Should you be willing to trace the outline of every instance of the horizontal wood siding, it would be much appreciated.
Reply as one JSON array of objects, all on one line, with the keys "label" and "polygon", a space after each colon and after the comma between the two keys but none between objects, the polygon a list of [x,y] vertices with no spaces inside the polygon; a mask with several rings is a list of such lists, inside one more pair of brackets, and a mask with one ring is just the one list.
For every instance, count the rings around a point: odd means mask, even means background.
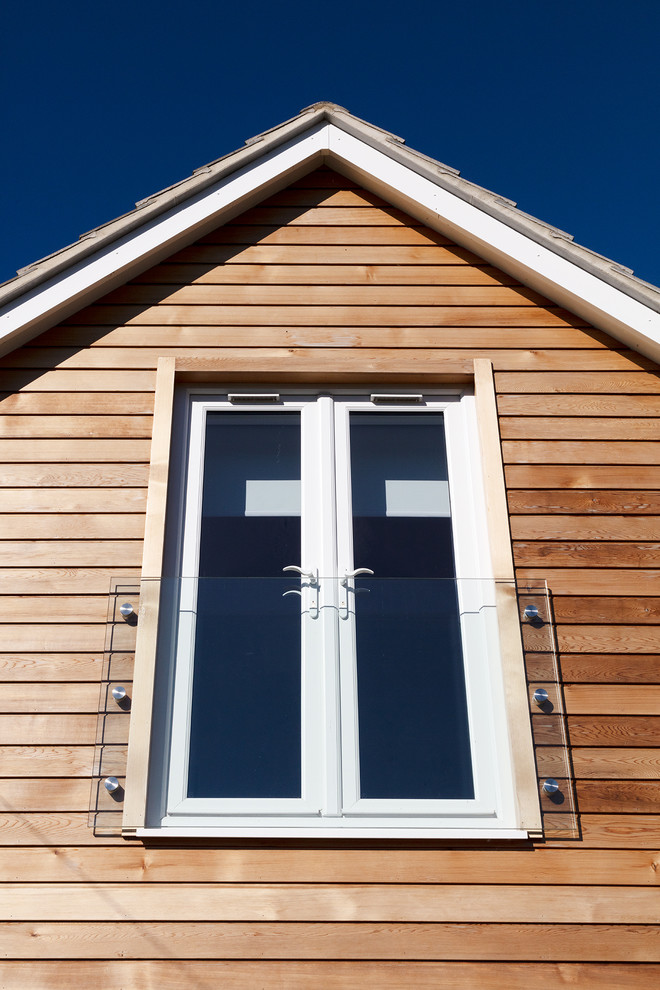
[{"label": "horizontal wood siding", "polygon": [[[652,987],[660,982],[660,663],[660,375],[656,365],[330,170],[317,171],[0,360],[0,650],[0,894],[1,986],[24,990],[76,985],[129,986],[336,987],[556,988]],[[579,838],[516,845],[460,843],[342,846],[154,844],[95,836],[87,825],[110,579],[140,576],[156,362],[163,355],[232,361],[276,357],[284,369],[315,352],[333,380],[396,368],[404,377],[444,362],[469,375],[474,357],[490,358],[494,365],[515,559],[520,588],[547,582],[552,596],[581,830]],[[556,721],[534,708],[539,773],[561,777],[563,765]],[[122,765],[128,713],[119,712],[105,724],[106,772]],[[545,682],[544,660],[529,653],[531,690]],[[115,657],[117,675],[131,681],[129,641]]]}]

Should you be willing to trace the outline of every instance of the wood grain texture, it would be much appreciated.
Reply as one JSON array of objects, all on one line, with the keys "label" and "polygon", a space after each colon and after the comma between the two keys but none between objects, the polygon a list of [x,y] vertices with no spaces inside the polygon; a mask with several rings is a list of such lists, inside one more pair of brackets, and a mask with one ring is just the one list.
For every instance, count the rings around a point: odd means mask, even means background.
[{"label": "wood grain texture", "polygon": [[628,513],[638,515],[660,515],[660,491],[633,491],[629,490],[611,491],[549,490],[551,491],[533,490],[528,491],[511,489],[508,493],[509,510],[513,514],[586,514],[604,515]]},{"label": "wood grain texture", "polygon": [[28,463],[14,463],[4,465],[0,477],[0,487],[18,488],[31,486],[40,487],[83,488],[96,487],[100,488],[127,487],[146,488],[148,473],[148,464],[104,464],[98,463],[76,464],[72,463],[62,464],[53,462],[36,464]]},{"label": "wood grain texture", "polygon": [[[584,322],[560,308],[540,308],[532,306],[419,306],[401,305],[395,306],[369,305],[366,301],[361,305],[231,305],[215,306],[163,305],[147,307],[136,305],[95,305],[68,318],[70,324],[114,326],[121,324],[134,326],[147,325],[235,325],[355,326],[362,324],[369,326],[489,326],[548,327],[585,326]],[[0,377],[0,388],[5,382]],[[647,384],[645,390],[653,391]],[[634,378],[634,370],[629,377]]]},{"label": "wood grain texture", "polygon": [[579,441],[575,440],[557,441],[523,441],[507,440],[502,443],[503,456],[506,463],[529,464],[613,464],[622,465],[657,464],[660,453],[660,444],[650,441],[627,442],[623,441]]},{"label": "wood grain texture", "polygon": [[575,714],[615,715],[660,715],[660,687],[653,685],[642,686],[634,685],[573,685],[565,685],[564,691],[568,713]]},{"label": "wood grain texture", "polygon": [[543,440],[560,441],[660,441],[660,419],[632,417],[623,418],[615,417],[556,416],[552,417],[516,416],[501,416],[499,421],[502,438],[506,440],[519,440],[538,441]]},{"label": "wood grain texture", "polygon": [[[145,521],[144,513],[121,513],[117,512],[100,514],[84,513],[57,514],[53,512],[45,514],[35,512],[27,513],[0,513],[0,539],[43,539],[50,540],[110,539],[119,534],[125,539],[135,539],[139,540],[143,538]],[[4,508],[2,497],[0,493],[0,508]]]},{"label": "wood grain texture", "polygon": [[[92,846],[94,860],[99,863],[101,850],[106,846],[137,848],[144,855],[143,842],[110,835],[95,836],[88,822],[88,812],[72,813],[16,813],[0,810],[0,846],[18,847],[29,846],[40,850],[40,855],[46,855],[45,847]],[[657,850],[660,815],[600,814],[582,814],[580,818],[581,834],[579,848],[573,839],[567,842],[553,840],[552,848],[556,850],[567,847],[574,852],[592,848],[620,848]],[[237,862],[261,864],[260,880],[265,879],[263,863],[276,862],[272,849],[267,849],[255,861],[248,857],[247,849],[236,852]],[[402,860],[410,870],[415,870],[416,854],[409,856],[407,849]],[[179,863],[185,865],[186,859],[173,851]],[[378,854],[386,870],[389,858]],[[344,850],[335,850],[337,859],[341,859]],[[58,854],[48,853],[49,860],[55,860]],[[113,855],[109,862],[114,864],[121,863],[121,859],[116,861]],[[578,872],[572,881],[580,881]],[[244,869],[239,879],[246,879]],[[291,856],[296,860],[299,849]]]},{"label": "wood grain texture", "polygon": [[5,438],[37,438],[43,437],[64,438],[147,438],[151,436],[152,416],[81,416],[59,415],[55,416],[21,415],[0,415],[0,431]]},{"label": "wood grain texture", "polygon": [[7,463],[36,462],[76,463],[93,462],[119,462],[125,464],[147,462],[149,458],[150,444],[148,440],[140,439],[127,440],[93,439],[16,439],[0,440],[0,460]]},{"label": "wood grain texture", "polygon": [[[36,356],[25,351],[19,359],[27,362],[55,360],[67,360],[73,353],[65,348],[87,348],[103,351],[107,348],[125,349],[186,347],[234,347],[248,343],[255,347],[284,345],[299,346],[369,347],[385,343],[393,347],[419,347],[474,348],[489,352],[521,348],[529,355],[529,347],[544,351],[548,355],[559,348],[582,352],[589,349],[604,350],[604,345],[590,332],[576,328],[456,327],[369,326],[359,325],[342,327],[295,327],[275,325],[254,326],[247,329],[243,326],[176,326],[154,325],[142,327],[138,334],[133,327],[111,327],[87,325],[59,326],[35,339],[32,349],[39,352]],[[106,353],[107,362],[112,365],[114,355]],[[124,412],[118,404],[113,411],[119,413]],[[509,353],[509,360],[522,360]],[[561,351],[553,360],[562,361]],[[508,355],[502,355],[500,360],[505,361]],[[87,403],[94,408],[90,398]]]},{"label": "wood grain texture", "polygon": [[[225,356],[231,361],[231,348],[250,346],[275,348],[284,347],[332,349],[334,361],[345,359],[347,347],[356,349],[351,358],[355,364],[375,358],[375,348],[387,348],[386,355],[392,359],[391,349],[397,349],[397,357],[414,359],[414,349],[438,360],[437,346],[444,334],[444,326],[428,328],[429,315],[426,311],[411,321],[419,326],[401,326],[397,310],[391,310],[390,327],[377,323],[357,330],[348,326],[331,332],[332,320],[320,328],[315,317],[307,327],[297,312],[293,314],[293,329],[284,327],[267,330],[256,328],[256,332],[239,326],[217,336],[223,338],[214,346],[194,346],[193,356],[200,360]],[[6,367],[69,370],[103,370],[110,366],[119,369],[154,369],[161,357],[187,357],[189,345],[167,347],[113,346],[110,353],[100,340],[95,346],[86,348],[67,347],[25,348],[2,359]],[[461,347],[457,330],[454,326],[449,332],[457,341],[456,349],[443,340],[443,359],[457,363],[479,358],[490,360],[496,369],[523,368],[533,365],[541,369],[569,368],[579,364],[588,368],[606,370],[627,367],[633,359],[637,362],[636,352],[597,350],[580,351],[539,349],[532,352],[508,347]],[[525,453],[528,449],[523,441],[506,441],[504,449]],[[451,324],[451,320],[430,320],[431,324]],[[170,316],[169,307],[161,307],[165,320]],[[548,451],[561,449],[548,440]],[[598,441],[584,448],[596,450]],[[376,311],[376,307],[367,307],[370,315]],[[82,417],[78,428],[85,429]],[[537,449],[533,444],[529,449],[534,453]]]},{"label": "wood grain texture", "polygon": [[[625,683],[660,683],[660,665],[654,656],[633,654],[625,656],[614,654],[585,655],[562,654],[561,667],[563,679],[570,682]],[[617,599],[620,604],[628,599]]]},{"label": "wood grain texture", "polygon": [[572,746],[603,746],[608,747],[637,746],[660,747],[660,718],[656,716],[613,716],[608,714],[597,716],[579,715],[569,716],[567,720],[569,740]]},{"label": "wood grain texture", "polygon": [[209,923],[201,921],[181,924],[146,922],[135,925],[118,922],[99,922],[90,924],[41,922],[34,924],[15,922],[4,925],[0,932],[0,953],[4,958],[23,959],[96,959],[101,953],[113,959],[151,959],[157,946],[171,958],[196,959],[299,959],[442,960],[536,960],[549,958],[548,941],[558,945],[551,961],[592,960],[597,962],[626,960],[645,962],[660,960],[660,926],[629,925],[524,925],[438,924],[316,923],[312,925],[251,922]]},{"label": "wood grain texture", "polygon": [[321,985],[327,990],[345,990],[349,987],[360,987],[366,990],[436,990],[439,986],[451,990],[529,990],[530,986],[541,985],[547,990],[564,990],[568,986],[579,986],[581,990],[646,990],[660,980],[660,964],[636,963],[507,962],[341,961],[236,961],[168,960],[96,960],[34,961],[28,968],[21,960],[5,962],[0,970],[4,990],[52,990],[71,985],[103,986],[105,990],[158,987],[162,990],[180,990],[181,986],[230,986],[239,990],[283,990],[311,990]]},{"label": "wood grain texture", "polygon": [[110,884],[100,887],[72,884],[5,884],[0,889],[0,918],[7,920],[100,920],[220,920],[326,921],[330,920],[480,922],[623,923],[660,923],[660,900],[656,890],[643,887],[573,886],[547,887],[541,900],[535,888],[524,885],[343,884],[340,890],[333,884],[197,884],[185,882],[172,887],[167,884]]},{"label": "wood grain texture", "polygon": [[34,777],[29,779],[23,778],[0,778],[0,808],[5,811],[18,812],[87,812],[90,805],[90,780],[83,778],[40,778]]},{"label": "wood grain texture", "polygon": [[[198,241],[193,250],[197,252],[209,245],[315,245],[368,246],[395,245],[399,247],[423,245],[433,247],[440,245],[450,247],[452,251],[460,250],[448,239],[430,228],[414,224],[409,226],[383,225],[379,227],[354,224],[323,226],[300,225],[280,226],[272,224],[243,224],[234,222],[218,228]],[[171,258],[174,260],[185,260],[190,257],[187,248]]]},{"label": "wood grain texture", "polygon": [[80,489],[20,488],[22,489],[0,489],[0,513],[30,513],[30,518],[34,518],[33,513],[67,514],[72,513],[82,514],[101,513],[113,514],[120,513],[144,513],[146,505],[146,489],[133,488],[107,489],[96,488]]},{"label": "wood grain texture", "polygon": [[592,780],[582,780],[577,782],[577,792],[578,806],[581,813],[602,813],[653,814],[657,813],[660,799],[660,785],[654,781]]},{"label": "wood grain texture", "polygon": [[[498,396],[498,408],[501,417],[559,417],[567,419],[574,417],[660,417],[660,396],[652,395],[620,394],[612,391],[612,394],[585,394],[575,395],[562,393],[560,398],[555,394],[507,394],[503,393]],[[619,346],[614,341],[612,346]]]},{"label": "wood grain texture", "polygon": [[54,859],[61,854],[62,848],[71,845],[91,845],[97,858],[105,847],[125,847],[127,841],[118,836],[105,836],[101,839],[95,835],[88,822],[88,812],[66,813],[15,813],[1,809],[0,814],[0,847],[9,847],[10,854],[14,855],[19,847],[35,847],[42,851],[49,850],[49,855]]},{"label": "wood grain texture", "polygon": [[[395,265],[366,263],[351,264],[343,252],[336,256],[339,263],[297,263],[294,257],[289,263],[251,264],[236,262],[232,264],[166,263],[152,268],[133,279],[129,285],[168,285],[172,286],[217,285],[347,285],[371,286],[432,285],[466,286],[471,285],[509,286],[520,285],[516,279],[489,265],[478,266],[459,263],[452,256],[448,259],[451,263],[442,264],[440,258],[434,263],[435,254],[427,255],[424,264]],[[305,262],[309,262],[309,254],[305,254]]]},{"label": "wood grain texture", "polygon": [[[578,747],[574,745],[571,751],[572,766],[576,776],[582,779],[608,779],[639,780],[656,779],[660,777],[660,748],[598,748]],[[565,765],[565,753],[561,747],[543,747],[536,750],[537,767],[541,776],[561,776]]]},{"label": "wood grain texture", "polygon": [[57,567],[47,566],[39,567],[19,566],[0,569],[0,594],[73,594],[78,593],[109,594],[111,580],[121,578],[123,583],[134,586],[140,583],[140,568],[94,567]]},{"label": "wood grain texture", "polygon": [[25,567],[30,565],[60,567],[70,565],[76,567],[92,566],[102,560],[105,567],[114,566],[117,572],[123,573],[123,567],[139,567],[142,562],[142,540],[99,540],[68,540],[64,541],[50,540],[8,540],[0,541],[0,566],[16,565],[20,561]]},{"label": "wood grain texture", "polygon": [[[8,623],[2,626],[3,648],[11,652],[55,652],[62,651],[103,652],[106,636],[106,625],[93,623],[85,624],[57,624],[35,623],[12,624]],[[118,648],[125,651],[133,647],[128,636],[121,638]]]},{"label": "wood grain texture", "polygon": [[[73,394],[53,392],[21,392],[0,394],[0,412],[3,416],[26,415],[41,417],[70,415],[77,419],[80,416],[132,416],[141,417],[150,416],[153,411],[153,394],[149,392],[125,393],[77,391]],[[35,340],[40,341],[46,335],[42,335]]]},{"label": "wood grain texture", "polygon": [[[553,611],[555,619],[558,623],[653,624],[660,622],[660,598],[650,597],[627,597],[617,596],[584,598],[579,601],[573,596],[555,596],[553,600]],[[653,664],[646,662],[646,669],[650,670]],[[606,664],[601,662],[601,667],[605,668]]]},{"label": "wood grain texture", "polygon": [[[656,747],[660,745],[660,720],[657,716],[635,715],[569,715],[566,721],[568,739],[570,746],[605,747]],[[564,739],[560,729],[555,700],[556,687],[548,690],[553,700],[553,710],[542,713],[538,711],[532,713],[533,736],[536,746],[564,745]],[[541,680],[539,684],[548,683]],[[532,689],[538,685],[532,684]]]},{"label": "wood grain texture", "polygon": [[606,814],[580,814],[581,848],[588,847],[619,849],[627,847],[646,848],[657,848],[657,838],[660,816],[656,815],[615,814],[610,815]]},{"label": "wood grain texture", "polygon": [[660,577],[660,571],[652,569],[635,569],[629,568],[613,569],[583,568],[543,566],[535,567],[524,566],[517,569],[517,578],[520,589],[527,586],[538,587],[546,580],[551,591],[557,595],[617,595],[625,588],[626,595],[647,595],[653,592]]},{"label": "wood grain texture", "polygon": [[326,285],[321,280],[297,284],[281,284],[257,281],[247,284],[228,283],[221,285],[198,283],[182,286],[138,284],[124,286],[105,296],[97,305],[104,306],[137,304],[152,306],[250,306],[254,305],[279,306],[421,306],[545,306],[549,302],[538,294],[526,288],[494,284],[490,285],[439,285],[429,282],[422,284],[380,284],[362,280],[361,284]]},{"label": "wood grain texture", "polygon": [[[86,714],[0,714],[0,743],[6,745],[94,745],[98,731],[99,739],[111,744],[125,744],[128,737],[129,714],[119,711],[100,718],[95,712]],[[96,684],[96,698],[98,703],[100,691]],[[95,685],[87,685],[90,689]]]},{"label": "wood grain texture", "polygon": [[[87,746],[52,747],[36,746],[13,746],[0,746],[0,764],[4,777],[91,777],[94,771],[95,747]],[[114,763],[116,754],[112,752],[108,758],[108,764]],[[123,766],[125,770],[125,747],[123,753]],[[106,773],[112,772],[104,767]]]},{"label": "wood grain texture", "polygon": [[515,541],[514,546],[514,558],[517,566],[546,567],[591,567],[656,568],[660,566],[660,543],[610,542],[601,541],[587,542],[533,542]]},{"label": "wood grain texture", "polygon": [[608,464],[604,465],[581,464],[577,465],[515,465],[506,466],[505,473],[508,487],[528,489],[538,488],[545,489],[567,488],[604,490],[610,489],[632,489],[637,490],[660,489],[660,467],[651,465],[635,466]]},{"label": "wood grain texture", "polygon": [[468,250],[449,244],[441,245],[416,230],[402,231],[366,230],[346,229],[346,243],[341,244],[340,235],[331,230],[320,233],[311,229],[277,231],[272,228],[263,228],[266,235],[263,240],[250,243],[250,233],[245,234],[245,245],[236,239],[236,228],[228,232],[226,244],[197,243],[172,256],[168,264],[225,265],[299,265],[304,264],[325,265],[348,264],[360,266],[379,265],[433,265],[484,264],[483,260]]},{"label": "wood grain texture", "polygon": [[378,226],[408,226],[410,222],[410,215],[390,206],[385,209],[370,207],[329,207],[323,206],[302,209],[298,208],[272,207],[261,205],[241,214],[236,223],[243,225],[260,225],[265,224],[281,226],[289,224],[319,226],[355,225]]},{"label": "wood grain texture", "polygon": [[107,370],[93,376],[80,371],[63,369],[42,371],[26,369],[26,370],[0,369],[0,390],[4,392],[13,392],[19,390],[30,392],[60,392],[69,393],[69,403],[71,393],[82,392],[141,393],[153,391],[155,384],[155,371],[121,371]]},{"label": "wood grain texture", "polygon": [[0,711],[8,713],[23,713],[43,714],[53,712],[69,713],[78,712],[97,713],[99,704],[99,683],[42,683],[37,681],[26,683],[8,683],[3,686],[0,699]]},{"label": "wood grain texture", "polygon": [[[84,682],[89,681],[99,684],[102,675],[103,657],[97,653],[80,654],[68,653],[41,653],[37,654],[25,653],[0,653],[0,682],[14,681],[63,682]],[[113,654],[111,665],[113,677],[132,679],[133,658],[131,654]]]},{"label": "wood grain texture", "polygon": [[601,517],[574,515],[567,517],[563,515],[529,515],[514,517],[511,521],[511,532],[514,539],[525,540],[575,540],[586,541],[609,540],[650,541],[657,540],[660,535],[660,517],[642,515],[638,517],[608,515]]},{"label": "wood grain texture", "polygon": [[506,884],[514,875],[520,882],[539,886],[564,884],[634,886],[659,886],[657,850],[624,850],[615,859],[600,850],[561,849],[549,848],[512,850],[502,846],[496,849],[411,849],[291,848],[171,848],[159,846],[146,849],[140,844],[114,851],[107,858],[87,844],[61,850],[56,857],[50,850],[38,847],[0,850],[0,882],[5,883],[28,882],[75,883],[217,883],[398,884]]},{"label": "wood grain texture", "polygon": [[[658,373],[602,374],[587,372],[573,371],[571,372],[526,373],[512,372],[501,372],[496,377],[496,386],[499,393],[588,393],[609,395],[619,393],[637,395],[657,395],[660,391],[660,377]],[[557,415],[561,415],[564,408],[563,402],[556,405]]]},{"label": "wood grain texture", "polygon": [[[177,351],[177,370],[198,372],[206,384],[214,380],[214,373],[219,374],[221,382],[247,375],[250,379],[265,374],[272,380],[273,375],[293,375],[301,371],[312,375],[311,381],[349,379],[356,376],[364,383],[364,376],[374,373],[391,376],[393,372],[390,349],[384,348],[344,348],[306,347],[252,348],[245,346],[237,348],[208,349],[204,355],[194,348]],[[462,375],[467,382],[473,371],[473,351],[455,351],[455,360],[450,360],[446,354],[442,359],[437,351],[423,348],[403,348],[397,351],[396,376],[413,376],[431,374],[435,366],[443,380],[455,384]],[[112,449],[107,445],[115,444],[121,453],[144,451],[146,440],[91,441],[77,440],[68,443],[81,445],[95,443],[102,449]],[[148,355],[150,364],[165,359],[161,352]],[[128,459],[140,460],[129,454]],[[37,445],[41,441],[30,441]],[[70,373],[64,369],[61,374]],[[16,441],[3,441],[10,444]]]},{"label": "wood grain texture", "polygon": [[108,612],[108,597],[103,595],[91,596],[30,596],[26,595],[16,596],[0,596],[0,619],[7,619],[14,623],[34,623],[36,616],[43,623],[82,623],[86,622],[101,623],[106,621]]},{"label": "wood grain texture", "polygon": [[557,630],[558,650],[573,653],[607,653],[622,652],[660,654],[660,630],[654,626],[624,625],[558,625]]},{"label": "wood grain texture", "polygon": [[[200,239],[195,246],[196,250],[210,244],[311,244],[327,245],[340,244],[344,246],[394,244],[398,246],[415,245],[444,245],[456,250],[456,246],[446,237],[436,231],[413,222],[405,226],[387,223],[377,226],[365,224],[366,214],[361,214],[362,224],[355,223],[332,225],[325,224],[317,227],[308,224],[279,226],[275,223],[263,224],[248,224],[237,221],[220,227]],[[171,260],[178,260],[189,256],[183,250]]]}]

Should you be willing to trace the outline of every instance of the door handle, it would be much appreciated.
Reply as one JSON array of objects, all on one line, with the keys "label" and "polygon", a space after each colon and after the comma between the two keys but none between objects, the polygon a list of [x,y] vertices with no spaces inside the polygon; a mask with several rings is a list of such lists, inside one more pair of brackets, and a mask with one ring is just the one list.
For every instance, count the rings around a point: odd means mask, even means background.
[{"label": "door handle", "polygon": [[348,620],[350,612],[348,601],[348,596],[349,592],[355,593],[356,589],[349,587],[349,581],[361,575],[374,575],[374,570],[367,568],[358,568],[352,571],[347,571],[340,582],[340,586],[344,589],[339,596],[339,618]]},{"label": "door handle", "polygon": [[374,570],[367,568],[358,568],[345,574],[343,579],[342,577],[341,584],[343,587],[347,587],[349,580],[363,574],[368,575],[374,575]]},{"label": "door handle", "polygon": [[307,596],[309,599],[309,614],[312,619],[318,618],[319,614],[319,583],[318,570],[312,571],[305,571],[300,567],[296,565],[288,565],[282,568],[283,572],[293,572],[299,574],[302,582],[307,582],[308,588],[307,590],[308,594],[304,595],[302,590],[290,590],[283,593],[282,597],[293,594],[298,594],[301,598],[301,606],[303,614],[306,610],[303,601]]},{"label": "door handle", "polygon": [[301,577],[307,579],[310,585],[315,586],[319,584],[318,571],[305,571],[297,565],[288,565],[282,568],[283,572],[288,572],[290,571],[298,573]]}]

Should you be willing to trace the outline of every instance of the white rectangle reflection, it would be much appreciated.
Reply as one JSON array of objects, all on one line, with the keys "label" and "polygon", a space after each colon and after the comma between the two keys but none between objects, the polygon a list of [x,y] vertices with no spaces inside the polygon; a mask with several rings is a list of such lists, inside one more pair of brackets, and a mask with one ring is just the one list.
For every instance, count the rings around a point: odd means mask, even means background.
[{"label": "white rectangle reflection", "polygon": [[246,481],[245,516],[301,516],[301,484],[299,480],[247,480]]},{"label": "white rectangle reflection", "polygon": [[450,517],[449,489],[447,481],[439,480],[385,480],[386,496],[386,517]]}]

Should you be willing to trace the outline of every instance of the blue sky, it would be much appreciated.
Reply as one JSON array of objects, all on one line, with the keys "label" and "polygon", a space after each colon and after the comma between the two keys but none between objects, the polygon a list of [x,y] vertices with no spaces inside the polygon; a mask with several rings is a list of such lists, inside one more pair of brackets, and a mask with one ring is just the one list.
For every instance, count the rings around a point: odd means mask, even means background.
[{"label": "blue sky", "polygon": [[135,201],[189,174],[193,169],[241,145],[245,139],[297,113],[302,107],[326,98],[405,138],[408,145],[460,169],[465,177],[516,201],[520,208],[573,234],[577,241],[633,269],[638,276],[660,284],[660,260],[657,247],[660,216],[660,156],[658,42],[660,35],[659,0],[578,0],[553,2],[399,2],[269,3],[261,2],[119,0],[108,6],[73,0],[61,5],[39,1],[4,9],[0,69],[3,152],[0,158],[0,282],[13,276],[17,269],[77,239],[80,234],[131,209]]}]

